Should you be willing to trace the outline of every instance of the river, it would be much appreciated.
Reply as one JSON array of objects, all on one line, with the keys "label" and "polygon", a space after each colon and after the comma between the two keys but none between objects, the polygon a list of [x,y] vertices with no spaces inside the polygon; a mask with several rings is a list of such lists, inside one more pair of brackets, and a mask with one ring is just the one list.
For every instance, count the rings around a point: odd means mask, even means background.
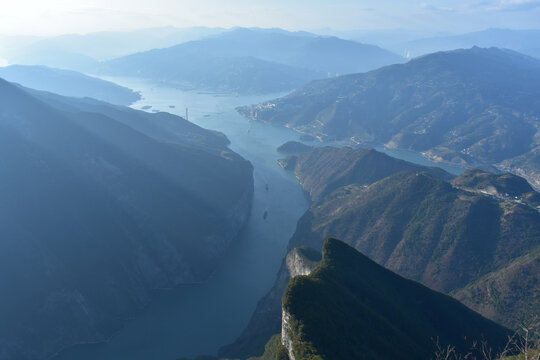
[{"label": "river", "polygon": [[172,360],[182,357],[192,357],[204,354],[215,354],[220,346],[234,341],[247,324],[257,302],[271,287],[286,251],[287,244],[295,229],[297,221],[309,206],[309,201],[293,175],[283,170],[276,161],[281,157],[275,149],[288,140],[298,140],[299,134],[290,129],[259,123],[251,123],[236,113],[235,106],[261,102],[270,98],[258,96],[236,97],[214,95],[159,86],[144,81],[131,79],[114,79],[115,82],[141,92],[144,98],[131,107],[138,109],[151,105],[146,111],[160,110],[184,116],[186,107],[189,107],[189,120],[203,127],[224,132],[231,142],[230,148],[254,164],[255,191],[251,217],[243,233],[234,243],[212,277],[203,284],[181,286],[175,289],[157,292],[145,310],[135,318],[127,322],[124,328],[107,343],[75,346],[61,353],[55,360],[151,360]]},{"label": "river", "polygon": [[[146,111],[165,111],[185,117],[186,106],[189,110],[189,120],[203,127],[223,132],[231,142],[230,148],[254,164],[255,192],[251,217],[241,236],[235,241],[212,277],[204,284],[180,286],[171,290],[157,291],[148,306],[107,343],[79,345],[63,351],[55,360],[172,360],[182,357],[193,357],[204,354],[215,355],[219,347],[234,341],[246,325],[258,301],[271,287],[286,251],[288,241],[295,229],[297,221],[309,207],[309,201],[293,175],[285,171],[278,165],[277,160],[282,157],[275,149],[286,141],[299,140],[299,134],[290,129],[257,122],[249,122],[234,111],[237,106],[258,103],[281,95],[259,96],[224,96],[193,91],[184,91],[138,79],[107,78],[142,93],[143,98],[131,107],[138,109],[145,107]],[[420,163],[434,165],[419,154],[379,148],[393,156]],[[461,172],[460,168],[444,167],[453,173]]]}]

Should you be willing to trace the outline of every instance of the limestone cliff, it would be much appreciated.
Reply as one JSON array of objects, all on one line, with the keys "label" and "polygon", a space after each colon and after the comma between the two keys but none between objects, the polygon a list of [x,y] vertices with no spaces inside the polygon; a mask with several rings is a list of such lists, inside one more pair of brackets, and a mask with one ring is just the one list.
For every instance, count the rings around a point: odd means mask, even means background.
[{"label": "limestone cliff", "polygon": [[283,346],[287,349],[287,353],[290,360],[296,360],[295,351],[294,353],[293,344],[294,340],[292,339],[291,334],[294,330],[294,329],[291,323],[291,314],[284,308],[282,308],[282,319],[281,338],[281,342]]},{"label": "limestone cliff", "polygon": [[454,346],[457,354],[471,353],[471,357],[475,358],[483,352],[480,348],[474,348],[479,340],[485,341],[495,354],[506,346],[511,331],[479,315],[454,299],[398,275],[377,264],[351,247],[336,239],[326,239],[323,249],[323,257],[319,267],[307,276],[297,276],[290,280],[283,297],[282,328],[282,344],[287,350],[289,360],[319,360],[382,359],[411,360],[432,358],[437,348],[435,341],[444,348],[448,345]]},{"label": "limestone cliff", "polygon": [[317,267],[321,258],[321,254],[313,249],[306,247],[296,247],[289,252],[283,261],[275,283],[271,290],[260,300],[254,313],[247,327],[241,335],[235,342],[220,349],[219,354],[220,357],[234,358],[245,358],[254,354],[262,355],[266,343],[271,336],[280,332],[282,327],[281,318],[281,299],[284,291],[291,278],[300,275],[308,275]]}]

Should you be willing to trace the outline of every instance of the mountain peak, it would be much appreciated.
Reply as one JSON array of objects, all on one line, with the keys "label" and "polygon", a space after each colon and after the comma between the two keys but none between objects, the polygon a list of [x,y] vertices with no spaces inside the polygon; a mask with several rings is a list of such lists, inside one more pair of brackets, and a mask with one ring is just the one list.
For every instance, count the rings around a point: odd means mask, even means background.
[{"label": "mountain peak", "polygon": [[438,52],[421,56],[410,61],[411,66],[415,65],[426,66],[427,70],[433,66],[439,66],[439,71],[446,71],[450,70],[472,74],[482,74],[486,73],[493,77],[495,80],[501,78],[505,81],[509,80],[505,75],[510,72],[514,73],[525,70],[533,69],[537,70],[540,69],[540,60],[509,49],[505,49],[496,47],[484,47],[474,46],[467,49],[461,49]]},{"label": "mountain peak", "polygon": [[283,298],[283,312],[282,341],[292,359],[317,358],[337,360],[363,358],[368,359],[416,359],[433,357],[436,347],[435,338],[443,348],[447,345],[455,346],[458,352],[469,352],[475,341],[485,340],[497,351],[505,346],[510,331],[470,310],[455,300],[395,274],[379,265],[346,244],[334,238],[327,238],[323,247],[323,259],[320,267],[307,276],[296,277],[291,280]]},{"label": "mountain peak", "polygon": [[353,260],[357,260],[363,262],[365,261],[372,262],[369,258],[358,252],[353,248],[344,242],[332,237],[328,237],[324,242],[322,252],[322,261],[325,266],[342,266],[349,263]]},{"label": "mountain peak", "polygon": [[[342,141],[353,144],[376,144],[419,152],[432,159],[452,163],[463,167],[498,166],[525,176],[534,185],[540,184],[539,165],[535,158],[538,145],[535,139],[539,136],[540,100],[540,60],[507,49],[474,47],[474,48],[440,52],[416,58],[405,64],[390,65],[367,73],[349,75],[312,82],[284,97],[249,107],[240,108],[239,111],[255,120],[283,125],[327,141]],[[517,160],[507,163],[503,161]]]}]

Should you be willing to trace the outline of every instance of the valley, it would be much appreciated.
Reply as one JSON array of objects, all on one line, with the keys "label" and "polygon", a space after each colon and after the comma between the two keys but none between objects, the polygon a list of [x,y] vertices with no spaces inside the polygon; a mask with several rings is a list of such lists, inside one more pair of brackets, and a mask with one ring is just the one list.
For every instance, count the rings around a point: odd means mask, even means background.
[{"label": "valley", "polygon": [[[132,105],[137,109],[150,104],[152,110],[171,111],[183,116],[188,105],[190,121],[206,128],[222,131],[231,142],[230,148],[254,164],[254,198],[250,217],[244,230],[231,246],[223,260],[208,281],[157,292],[154,299],[143,312],[130,321],[108,343],[77,346],[67,350],[54,358],[59,360],[80,359],[144,359],[153,358],[170,359],[216,353],[219,347],[226,343],[232,342],[246,325],[259,298],[270,288],[281,261],[286,252],[287,243],[295,228],[297,219],[308,209],[309,202],[293,175],[282,170],[277,162],[281,155],[275,149],[286,140],[298,140],[299,134],[291,130],[269,125],[250,123],[235,112],[234,108],[241,104],[257,101],[260,97],[234,97],[181,91],[134,79],[113,79],[119,83],[141,92],[144,99]],[[269,212],[267,218],[262,218],[265,211]]]},{"label": "valley", "polygon": [[421,153],[431,160],[466,167],[479,167],[509,171],[524,177],[536,187],[540,186],[538,159],[538,134],[540,127],[540,111],[538,79],[540,79],[540,60],[505,49],[474,47],[470,49],[439,52],[416,58],[405,64],[387,66],[374,71],[315,81],[282,98],[239,108],[241,113],[251,119],[289,127],[328,142],[339,141],[346,144],[367,146],[382,145],[389,148],[406,149]]},{"label": "valley", "polygon": [[[288,157],[280,163],[294,173],[313,201],[309,209],[298,222],[296,230],[288,245],[290,252],[278,273],[273,287],[261,300],[246,329],[236,341],[220,349],[220,358],[244,358],[262,353],[272,343],[266,341],[280,331],[286,318],[281,308],[282,295],[291,287],[306,280],[294,277],[312,271],[316,265],[310,265],[317,256],[309,255],[307,260],[299,261],[299,252],[306,254],[321,247],[328,237],[338,237],[370,259],[405,278],[417,281],[433,289],[452,296],[486,317],[512,329],[519,327],[519,319],[533,319],[538,312],[538,276],[540,229],[540,216],[537,206],[538,195],[524,179],[510,174],[497,175],[478,170],[469,170],[457,177],[439,169],[401,161],[371,149],[320,147]],[[304,304],[299,309],[319,306],[317,297],[299,294]],[[332,336],[315,328],[314,342]],[[339,354],[340,348],[331,347],[340,339],[335,336],[326,346]],[[347,279],[363,282],[364,273],[360,271]],[[306,327],[318,317],[313,311],[306,319]],[[322,300],[334,305],[338,300],[324,294]],[[408,352],[400,352],[398,358],[407,358]],[[288,345],[282,340],[291,354],[292,339]],[[337,315],[342,306],[333,305]],[[380,351],[368,346],[364,351]],[[333,319],[324,319],[325,324],[332,323]],[[345,314],[339,322],[347,323]],[[363,340],[357,339],[350,343],[358,344]],[[261,359],[278,359],[264,355]],[[326,294],[321,287],[316,293]],[[337,324],[336,329],[349,327]]]},{"label": "valley", "polygon": [[[223,132],[231,142],[230,148],[254,164],[255,189],[252,213],[245,230],[233,245],[224,261],[207,282],[201,284],[187,285],[171,290],[159,291],[154,301],[138,316],[131,321],[107,343],[77,346],[62,353],[54,360],[85,359],[117,359],[125,354],[131,359],[146,359],[151,356],[158,356],[162,358],[181,357],[192,357],[204,354],[216,354],[220,347],[234,341],[248,323],[258,301],[271,287],[286,251],[288,243],[296,228],[296,222],[309,207],[309,201],[293,174],[282,169],[277,160],[284,156],[276,150],[280,145],[291,140],[299,141],[301,134],[289,129],[269,124],[248,121],[234,110],[237,106],[259,102],[265,98],[261,96],[231,96],[195,91],[185,91],[139,79],[104,77],[106,79],[140,92],[143,98],[131,107],[146,108],[148,112],[165,111],[183,115],[188,106],[189,120],[205,128]],[[391,155],[434,165],[419,154],[391,149]],[[460,174],[464,169],[450,166],[449,171]],[[269,216],[263,218],[266,210]]]},{"label": "valley", "polygon": [[[371,359],[502,360],[509,355],[529,352],[525,340],[540,349],[540,344],[540,245],[540,61],[536,56],[537,30],[495,29],[458,34],[430,31],[343,31],[347,38],[320,35],[341,32],[335,30],[255,27],[169,27],[43,36],[0,35],[0,56],[8,59],[0,75],[0,360],[328,360]],[[417,10],[426,13],[436,10],[423,3]]]},{"label": "valley", "polygon": [[0,336],[1,358],[33,359],[50,357],[60,349],[82,342],[103,342],[123,326],[124,322],[147,305],[153,290],[207,280],[230,245],[244,227],[249,216],[253,197],[253,166],[228,148],[228,141],[222,134],[206,130],[170,114],[150,114],[89,99],[69,98],[28,89],[0,80],[0,191],[1,197],[0,260]]}]

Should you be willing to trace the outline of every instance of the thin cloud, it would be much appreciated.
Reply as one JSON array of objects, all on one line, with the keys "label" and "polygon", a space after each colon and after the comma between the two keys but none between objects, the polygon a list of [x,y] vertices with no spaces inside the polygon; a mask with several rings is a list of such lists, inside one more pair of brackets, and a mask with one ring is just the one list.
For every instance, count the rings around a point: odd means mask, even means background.
[{"label": "thin cloud", "polygon": [[532,10],[540,8],[540,0],[501,0],[493,1],[486,0],[475,2],[469,5],[469,8],[474,9],[478,11],[505,11],[510,12],[517,11],[525,11]]},{"label": "thin cloud", "polygon": [[455,10],[454,8],[448,7],[443,7],[437,6],[424,2],[425,3],[420,3],[420,8],[425,11],[436,12],[454,12]]},{"label": "thin cloud", "polygon": [[502,0],[499,5],[499,9],[503,11],[522,11],[531,10],[535,9],[540,8],[540,0]]}]

